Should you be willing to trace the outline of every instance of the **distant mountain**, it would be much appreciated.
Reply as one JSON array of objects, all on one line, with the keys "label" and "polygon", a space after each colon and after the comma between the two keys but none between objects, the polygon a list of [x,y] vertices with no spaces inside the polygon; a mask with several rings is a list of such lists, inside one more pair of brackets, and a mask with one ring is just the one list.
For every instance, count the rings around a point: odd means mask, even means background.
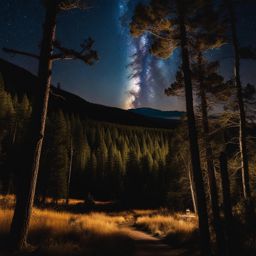
[{"label": "distant mountain", "polygon": [[130,112],[138,114],[146,117],[162,119],[171,120],[180,120],[183,115],[184,117],[185,113],[186,112],[178,111],[163,111],[155,109],[149,108],[137,108],[135,109],[131,109],[129,110]]},{"label": "distant mountain", "polygon": [[[110,107],[92,103],[89,102],[76,95],[52,86],[52,93],[50,98],[49,111],[56,109],[61,109],[67,113],[74,113],[79,114],[82,119],[87,119],[118,124],[126,125],[168,129],[177,127],[180,121],[169,118],[162,119],[153,115],[143,115],[134,111],[123,110],[118,108]],[[0,59],[0,72],[4,79],[6,89],[13,94],[21,95],[25,93],[27,94],[29,98],[32,98],[36,91],[37,83],[37,77],[26,70],[2,59]]]}]

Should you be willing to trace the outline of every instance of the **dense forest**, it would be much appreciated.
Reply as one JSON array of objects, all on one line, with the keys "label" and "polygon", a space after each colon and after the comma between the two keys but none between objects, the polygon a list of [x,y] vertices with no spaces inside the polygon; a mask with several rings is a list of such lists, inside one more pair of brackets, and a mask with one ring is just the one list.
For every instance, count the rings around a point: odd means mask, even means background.
[{"label": "dense forest", "polygon": [[[37,190],[37,196],[39,201],[50,197],[56,200],[60,199],[79,198],[86,200],[89,193],[98,200],[117,200],[121,202],[127,207],[152,207],[167,206],[175,210],[184,210],[193,207],[194,196],[193,179],[191,171],[186,127],[184,121],[180,120],[180,126],[171,130],[147,128],[132,126],[127,126],[84,119],[80,118],[79,114],[74,114],[67,113],[61,109],[55,109],[50,112],[48,117]],[[0,92],[1,102],[1,193],[15,193],[15,177],[22,172],[22,166],[23,150],[26,136],[29,136],[29,122],[32,110],[32,102],[26,94],[18,96],[5,90],[3,77],[1,76],[1,88]],[[219,169],[218,156],[223,149],[229,151],[231,179],[231,187],[234,203],[239,203],[243,193],[242,188],[242,178],[239,171],[238,146],[238,131],[236,127],[237,117],[226,108],[226,112],[217,121],[215,116],[211,117],[211,127],[215,129],[212,137],[215,169]],[[253,124],[251,124],[249,146],[250,144],[250,165],[252,170],[255,162],[254,143],[255,139]],[[207,160],[205,155],[203,137],[200,138],[201,158],[205,179],[205,183],[207,186]],[[198,109],[198,130],[202,133],[200,109]],[[253,174],[251,181],[253,187],[256,181]],[[218,170],[217,174],[220,180],[220,174]],[[13,158],[18,159],[14,163]]]},{"label": "dense forest", "polygon": [[[106,200],[121,200],[130,206],[145,207],[165,205],[171,188],[174,192],[177,187],[173,181],[173,188],[169,186],[172,175],[175,180],[175,169],[171,161],[173,131],[157,129],[133,127],[83,120],[76,114],[66,114],[60,109],[49,114],[47,121],[46,135],[43,150],[38,184],[37,195],[45,198],[50,197],[56,199],[72,197],[85,199],[89,192],[97,199]],[[4,84],[2,79],[1,84],[1,119],[5,123],[1,123],[1,167],[1,192],[6,193],[15,192],[15,174],[22,172],[22,150],[24,146],[25,136],[29,136],[29,128],[28,124],[32,109],[30,101],[26,95],[19,97],[10,95],[4,88]],[[20,161],[12,162],[14,157]]]}]

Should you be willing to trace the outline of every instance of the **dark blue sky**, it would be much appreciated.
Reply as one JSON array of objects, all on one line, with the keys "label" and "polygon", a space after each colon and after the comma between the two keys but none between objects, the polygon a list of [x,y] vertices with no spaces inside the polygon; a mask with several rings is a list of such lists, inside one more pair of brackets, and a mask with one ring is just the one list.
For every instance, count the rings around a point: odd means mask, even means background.
[{"label": "dark blue sky", "polygon": [[[62,88],[75,93],[89,101],[119,107],[152,107],[164,109],[175,109],[182,108],[182,100],[166,97],[163,92],[174,77],[179,61],[178,51],[167,61],[159,60],[147,54],[147,38],[133,39],[129,36],[128,29],[120,25],[120,16],[126,12],[130,13],[132,8],[138,0],[92,0],[93,8],[87,11],[75,10],[58,15],[57,38],[64,46],[78,48],[80,43],[90,35],[95,41],[95,47],[99,53],[100,59],[98,63],[91,67],[77,61],[56,62],[54,65],[53,84],[61,83]],[[44,14],[44,10],[41,5],[40,0],[1,0],[0,5],[0,47],[6,46],[26,51],[39,52],[38,46],[41,39],[41,31]],[[242,44],[256,44],[256,23],[255,8],[244,6],[239,12],[239,35]],[[12,57],[0,51],[0,57],[8,60],[30,70],[35,74],[37,70],[37,62],[25,57],[18,56]],[[243,61],[242,76],[244,82],[256,83],[256,77],[255,73],[256,67],[255,62]],[[136,52],[140,57],[137,61],[138,67],[141,71],[140,77],[129,81],[128,76],[130,72],[127,68],[127,64],[131,61],[130,56]],[[230,60],[223,60],[220,71],[229,79],[232,69],[232,64]],[[220,58],[231,55],[230,47],[226,45],[224,49],[212,52],[213,58]]]},{"label": "dark blue sky", "polygon": [[[79,95],[90,101],[97,102],[109,105],[122,106],[122,97],[125,89],[126,71],[127,60],[126,55],[127,44],[126,37],[120,32],[119,15],[119,0],[99,0],[94,2],[93,8],[88,11],[75,10],[63,13],[58,17],[57,33],[57,37],[65,46],[69,47],[78,48],[81,42],[90,35],[95,41],[95,45],[101,60],[93,66],[87,66],[83,63],[79,61],[69,61],[55,62],[54,67],[53,84],[60,82],[63,88]],[[0,7],[1,11],[0,16],[0,46],[7,46],[11,48],[18,48],[26,51],[39,52],[38,46],[41,38],[41,31],[44,14],[44,10],[41,5],[39,0],[9,0],[0,2]],[[37,70],[37,62],[25,57],[17,56],[13,57],[1,52],[0,56],[30,70],[35,74]]]}]

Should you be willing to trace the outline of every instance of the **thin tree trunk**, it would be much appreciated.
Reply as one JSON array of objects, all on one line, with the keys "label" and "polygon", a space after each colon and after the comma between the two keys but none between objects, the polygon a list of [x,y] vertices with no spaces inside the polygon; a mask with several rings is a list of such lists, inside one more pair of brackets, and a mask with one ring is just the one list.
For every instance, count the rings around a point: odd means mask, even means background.
[{"label": "thin tree trunk", "polygon": [[14,132],[13,130],[12,139],[12,145],[14,145],[16,141],[17,127],[17,121],[15,121]]},{"label": "thin tree trunk", "polygon": [[189,55],[187,47],[187,35],[185,23],[182,3],[180,1],[176,1],[178,9],[179,20],[180,30],[181,48],[182,52],[182,67],[184,75],[185,88],[186,104],[187,118],[189,134],[190,148],[192,167],[196,193],[198,208],[199,223],[201,248],[201,255],[206,256],[210,256],[211,254],[210,239],[207,208],[205,192],[200,161],[198,141],[197,131],[196,129],[194,112],[193,101],[193,94],[191,78],[190,64]]},{"label": "thin tree trunk", "polygon": [[247,134],[246,133],[246,119],[244,103],[243,98],[242,86],[240,78],[240,63],[239,48],[237,35],[236,20],[232,2],[231,0],[226,0],[230,17],[232,33],[232,42],[235,59],[234,72],[235,80],[237,91],[237,96],[239,108],[240,121],[239,134],[240,146],[241,166],[242,172],[243,190],[243,194],[245,199],[251,200],[251,195],[250,182],[249,171],[248,156],[246,138]]},{"label": "thin tree trunk", "polygon": [[194,189],[194,185],[193,176],[191,168],[189,168],[188,172],[190,184],[190,188],[193,205],[195,215],[196,214],[198,214],[197,207],[196,199]]},{"label": "thin tree trunk", "polygon": [[73,159],[73,155],[74,153],[72,140],[71,138],[70,149],[70,157],[69,170],[67,184],[67,193],[66,204],[69,204],[70,188],[71,175],[72,171]]},{"label": "thin tree trunk", "polygon": [[191,197],[193,205],[193,209],[195,214],[198,214],[197,208],[196,195],[195,196],[194,182],[192,170],[191,165],[191,161],[188,162],[187,158],[186,160],[183,154],[180,154],[182,159],[184,163],[184,166],[188,173],[190,189],[191,193]]},{"label": "thin tree trunk", "polygon": [[217,251],[218,255],[225,255],[225,240],[221,222],[219,205],[218,200],[218,192],[216,180],[215,171],[213,160],[213,154],[212,147],[210,142],[209,133],[208,110],[208,106],[206,96],[206,94],[203,82],[203,67],[202,69],[203,61],[203,57],[200,51],[198,56],[199,74],[199,91],[201,102],[202,125],[203,129],[203,142],[205,149],[205,156],[207,164],[208,178],[210,190],[211,207],[213,216],[213,227],[216,235]]},{"label": "thin tree trunk", "polygon": [[231,256],[235,254],[236,250],[234,249],[236,244],[235,244],[234,240],[233,221],[233,217],[231,200],[230,191],[230,184],[228,172],[228,166],[226,154],[223,151],[220,155],[219,161],[220,161],[221,181],[222,187],[223,201],[224,213],[226,229],[228,247],[227,250],[227,254]]},{"label": "thin tree trunk", "polygon": [[35,99],[32,113],[31,130],[32,133],[27,143],[25,163],[26,161],[27,174],[20,178],[20,185],[19,187],[14,215],[11,226],[11,242],[15,248],[20,249],[27,247],[27,238],[30,219],[31,217],[34,200],[36,186],[40,160],[42,145],[44,137],[49,97],[52,65],[51,55],[53,47],[52,46],[55,37],[56,19],[57,9],[54,1],[48,1],[46,11],[45,22],[43,30],[43,39],[41,44],[41,48],[38,74],[39,78],[38,91]]}]

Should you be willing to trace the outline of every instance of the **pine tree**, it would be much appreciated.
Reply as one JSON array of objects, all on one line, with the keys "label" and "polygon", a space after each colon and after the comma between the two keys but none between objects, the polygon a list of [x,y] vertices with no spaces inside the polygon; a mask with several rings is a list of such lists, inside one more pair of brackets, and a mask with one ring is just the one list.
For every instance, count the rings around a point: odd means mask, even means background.
[{"label": "pine tree", "polygon": [[234,56],[234,76],[237,96],[239,111],[239,140],[241,163],[242,174],[243,188],[243,193],[244,197],[249,203],[251,208],[252,201],[251,197],[250,178],[249,173],[248,152],[247,143],[246,120],[246,116],[244,103],[243,92],[240,74],[240,54],[238,37],[237,30],[237,20],[235,15],[234,4],[232,0],[224,0],[224,2],[228,12],[232,38],[231,43],[233,48]]},{"label": "pine tree", "polygon": [[[71,119],[71,136],[69,146],[70,147],[69,151],[72,156],[72,170],[70,173],[70,178],[69,176],[70,184],[70,189],[69,190],[73,191],[74,195],[79,195],[80,193],[83,189],[85,182],[85,175],[86,177],[85,170],[87,165],[90,157],[90,152],[91,150],[88,143],[87,136],[86,132],[84,128],[84,125],[79,116],[72,116]],[[70,161],[71,159],[71,155],[70,156]]]},{"label": "pine tree", "polygon": [[0,75],[0,120],[6,120],[6,123],[8,123],[13,116],[14,116],[15,112],[11,95],[5,90],[3,78]]},{"label": "pine tree", "polygon": [[[200,113],[203,136],[202,136],[204,152],[204,158],[206,163],[207,169],[207,175],[209,182],[210,191],[211,207],[213,215],[213,225],[216,235],[217,245],[218,251],[220,255],[225,251],[224,239],[224,235],[221,223],[219,206],[218,199],[218,192],[216,179],[215,170],[213,159],[213,151],[210,138],[210,132],[208,112],[209,108],[210,108],[208,99],[207,94],[212,93],[210,95],[218,97],[221,91],[223,93],[227,89],[223,81],[224,78],[216,72],[219,66],[219,62],[208,62],[200,53],[197,59],[197,63],[192,65],[192,73],[194,89],[199,97],[200,103]],[[182,72],[179,70],[177,73],[176,80],[171,87],[166,90],[167,95],[176,94],[180,89],[184,88],[183,77]],[[189,169],[189,177],[192,178],[192,176]],[[197,52],[201,52],[197,48]]]},{"label": "pine tree", "polygon": [[2,76],[0,72],[0,141],[1,145],[0,150],[0,176],[2,188],[2,192],[4,193],[8,193],[10,189],[10,177],[11,169],[12,169],[10,165],[13,161],[11,162],[9,161],[11,157],[12,151],[11,133],[10,131],[12,130],[14,114],[14,110],[11,97],[5,89],[3,77]]},{"label": "pine tree", "polygon": [[37,191],[37,195],[42,197],[42,203],[44,203],[47,196],[49,197],[53,197],[55,201],[66,196],[69,191],[68,183],[68,179],[70,164],[70,139],[72,135],[71,131],[71,127],[70,120],[61,110],[54,112],[52,112],[48,115],[47,120],[45,136],[45,140],[43,145],[41,162],[38,181]]},{"label": "pine tree", "polygon": [[138,207],[140,202],[141,202],[142,193],[142,188],[141,171],[139,163],[139,160],[136,154],[136,153],[131,150],[129,153],[126,167],[126,171],[124,179],[124,202],[130,206]]},{"label": "pine tree", "polygon": [[49,167],[48,174],[47,184],[48,190],[48,195],[54,198],[55,200],[66,197],[67,190],[68,170],[69,164],[68,157],[69,157],[68,152],[68,147],[66,137],[67,139],[67,127],[66,120],[62,111],[58,111],[60,112],[55,113],[50,116],[49,121],[51,122],[51,126],[48,130],[50,140],[48,145],[50,150],[47,155],[45,161],[49,162],[48,169]]},{"label": "pine tree", "polygon": [[202,5],[202,1],[182,1],[178,0],[168,1],[156,1],[152,0],[149,5],[138,5],[135,12],[131,26],[131,31],[133,35],[137,36],[143,33],[149,33],[154,36],[152,37],[153,43],[151,49],[152,53],[162,58],[168,58],[178,46],[180,46],[182,59],[182,68],[184,76],[185,91],[186,97],[186,105],[188,125],[190,146],[191,159],[195,184],[198,207],[199,223],[201,238],[201,251],[202,255],[210,255],[210,237],[208,223],[208,217],[202,173],[201,168],[197,135],[193,105],[193,97],[189,54],[188,47],[188,37],[191,29],[189,19],[195,15]]},{"label": "pine tree", "polygon": [[7,111],[7,94],[4,88],[4,83],[0,75],[0,119],[1,121],[5,119]]},{"label": "pine tree", "polygon": [[26,144],[31,146],[26,149],[27,155],[26,159],[27,165],[27,177],[23,179],[20,186],[20,190],[17,194],[17,198],[15,210],[11,227],[12,244],[19,249],[26,247],[27,243],[27,236],[30,218],[32,213],[32,209],[36,187],[38,172],[44,136],[50,90],[52,67],[53,61],[67,59],[80,59],[85,63],[91,65],[98,59],[97,53],[92,50],[93,40],[90,38],[81,45],[81,50],[80,52],[63,47],[60,42],[57,41],[55,37],[57,15],[62,12],[81,7],[81,1],[57,0],[44,0],[43,3],[46,11],[45,16],[45,21],[43,31],[43,38],[41,43],[40,56],[32,53],[27,53],[11,49],[4,48],[5,51],[11,53],[16,53],[37,59],[39,62],[38,74],[39,80],[39,84],[36,97],[34,103],[32,115],[31,130],[34,133],[30,135],[30,139]]}]

